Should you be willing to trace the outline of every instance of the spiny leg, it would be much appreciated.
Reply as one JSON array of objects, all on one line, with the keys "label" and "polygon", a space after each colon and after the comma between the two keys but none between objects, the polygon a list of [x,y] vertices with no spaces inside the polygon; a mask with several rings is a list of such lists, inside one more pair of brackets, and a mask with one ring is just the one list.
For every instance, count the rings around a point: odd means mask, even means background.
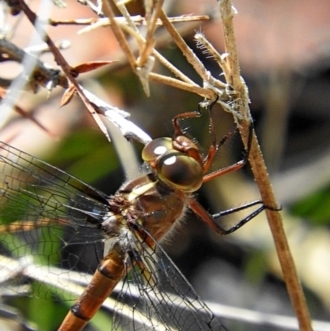
[{"label": "spiny leg", "polygon": [[[206,156],[203,161],[203,173],[205,174],[209,169],[213,162],[216,153],[220,145],[217,145],[215,129],[213,121],[212,112],[212,108],[218,102],[219,97],[217,96],[215,100],[210,103],[207,107],[209,114],[209,124],[211,139],[211,143]],[[199,103],[198,110],[193,112],[187,112],[180,114],[174,117],[172,121],[174,129],[174,136],[177,137],[181,135],[185,135],[180,125],[180,120],[186,118],[201,117],[201,107]]]},{"label": "spiny leg", "polygon": [[185,134],[181,126],[180,125],[180,121],[183,119],[198,117],[202,116],[201,115],[200,105],[199,107],[198,105],[198,110],[195,111],[182,113],[177,115],[172,119],[172,123],[174,128],[174,137],[182,136],[186,135]]},{"label": "spiny leg", "polygon": [[[180,120],[188,118],[200,117],[202,112],[200,104],[198,104],[198,109],[195,111],[182,113],[177,115],[173,118],[172,122],[174,129],[174,133],[175,137],[182,135],[185,135],[180,125]],[[213,101],[207,106],[208,110],[212,109],[212,108],[216,103],[218,101],[219,97],[217,96],[214,101]]]},{"label": "spiny leg", "polygon": [[[212,139],[212,143],[210,147],[207,155],[203,162],[203,170],[204,174],[208,171],[212,164],[217,151],[218,151],[223,144],[233,136],[234,133],[237,132],[238,129],[235,127],[224,136],[216,146],[214,149],[213,145],[214,143]],[[215,134],[212,134],[212,130],[211,129],[211,134],[215,139]],[[213,126],[213,122],[212,120],[212,124]]]},{"label": "spiny leg", "polygon": [[[262,202],[263,201],[258,200],[242,206],[225,211],[212,215],[209,214],[196,200],[192,200],[189,204],[190,209],[197,215],[214,231],[221,235],[226,235],[235,231],[241,227],[256,216],[265,209],[265,207]],[[262,206],[242,220],[235,225],[231,228],[227,230],[218,224],[214,219],[222,216],[242,210],[258,204],[262,204]]]},{"label": "spiny leg", "polygon": [[[247,148],[246,153],[245,151],[243,159],[231,165],[217,170],[211,173],[207,174],[203,176],[203,183],[204,183],[222,175],[232,172],[236,171],[244,167],[248,160],[249,154],[251,149],[253,132],[253,126],[252,124],[250,125],[249,134]],[[236,128],[231,131],[220,141],[219,146],[219,147],[230,137],[235,133],[236,129]]]},{"label": "spiny leg", "polygon": [[256,205],[261,204],[261,206],[248,215],[237,223],[237,224],[230,228],[225,230],[223,234],[226,235],[232,233],[240,228],[245,224],[247,223],[267,208],[260,199],[237,207],[233,208],[211,215],[212,219],[214,220],[223,216],[231,214],[251,207]]},{"label": "spiny leg", "polygon": [[[266,209],[277,211],[281,210],[281,208],[274,208],[265,206],[261,200],[257,200],[240,206],[235,208],[230,209],[211,215],[194,199],[189,203],[190,209],[204,221],[210,228],[216,232],[221,235],[226,235],[234,232],[240,228]],[[227,229],[224,228],[214,220],[223,216],[237,212],[249,208],[258,204],[262,205],[244,218],[231,228]]]},{"label": "spiny leg", "polygon": [[[196,200],[192,200],[189,205],[189,206],[197,215],[201,217],[203,221],[209,225],[213,230],[222,235],[226,235],[231,233],[235,231],[241,227],[255,217],[264,210],[268,209],[276,211],[280,210],[280,208],[276,208],[265,206],[262,200],[257,200],[240,206],[235,208],[230,209],[211,215],[201,206],[200,206]],[[252,143],[253,129],[253,124],[250,125],[249,134],[247,148],[244,155],[243,159],[227,167],[219,169],[209,174],[203,176],[203,182],[206,182],[212,179],[230,172],[236,171],[240,169],[247,163]],[[226,230],[215,221],[215,219],[249,208],[256,205],[262,205],[254,211],[236,224],[236,225]],[[237,130],[237,128],[235,128],[229,132],[222,138],[217,147],[218,150]]]}]

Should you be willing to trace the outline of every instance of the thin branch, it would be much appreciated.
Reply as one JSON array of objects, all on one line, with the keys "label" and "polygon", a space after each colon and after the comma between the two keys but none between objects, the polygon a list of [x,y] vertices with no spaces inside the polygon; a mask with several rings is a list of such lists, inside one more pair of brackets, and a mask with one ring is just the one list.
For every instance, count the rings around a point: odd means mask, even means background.
[{"label": "thin branch", "polygon": [[[225,59],[228,55],[227,53],[220,55],[218,52],[213,46],[205,37],[202,33],[196,33],[195,35],[195,39],[197,42],[197,47],[201,49],[205,48],[206,49],[208,54],[219,64],[219,66],[223,72],[227,82],[230,81],[226,78],[229,78],[231,73],[230,69]],[[228,85],[218,80],[214,80],[214,85],[218,87],[219,88],[226,88],[227,86]]]},{"label": "thin branch", "polygon": [[[215,94],[219,96],[219,100],[220,104],[223,98],[227,99],[225,91],[225,85],[220,81],[215,79],[205,67],[192,50],[188,46],[172,24],[168,19],[166,14],[162,9],[160,12],[160,18],[162,21],[164,26],[167,30],[181,51],[184,56],[186,57],[188,62],[192,65],[195,70],[203,80],[204,87],[212,89]],[[217,86],[222,86],[219,90]]]},{"label": "thin branch", "polygon": [[173,74],[184,82],[188,83],[189,84],[199,86],[195,83],[188,77],[178,69],[170,62],[156,50],[154,49],[152,54],[154,55],[156,59],[172,72]]},{"label": "thin branch", "polygon": [[109,3],[110,0],[106,0],[102,1],[102,9],[104,13],[109,19],[111,23],[112,30],[116,37],[119,43],[119,44],[126,56],[130,65],[134,72],[136,71],[136,60],[133,54],[130,49],[126,39],[115,18],[115,16]]},{"label": "thin branch", "polygon": [[153,50],[156,42],[154,36],[154,34],[156,30],[157,25],[156,23],[158,19],[159,13],[162,7],[163,1],[164,0],[158,0],[157,2],[156,0],[154,11],[149,21],[147,34],[146,38],[146,42],[138,60],[138,65],[139,67],[143,67],[147,61]]},{"label": "thin branch", "polygon": [[230,0],[220,0],[219,3],[220,10],[222,22],[224,30],[224,34],[225,46],[226,51],[229,55],[227,59],[226,59],[231,72],[231,76],[227,77],[227,82],[232,86],[239,87],[239,91],[246,88],[243,88],[240,73],[236,43],[236,39],[235,34],[233,21],[234,15],[236,11],[233,6]]},{"label": "thin branch", "polygon": [[149,78],[152,81],[165,84],[176,88],[179,88],[186,91],[197,94],[208,99],[214,99],[216,96],[214,92],[212,90],[205,88],[200,87],[196,84],[193,85],[170,77],[161,75],[154,73],[150,73]]},{"label": "thin branch", "polygon": [[203,80],[204,81],[208,81],[209,76],[207,71],[202,63],[188,46],[183,39],[179,34],[173,25],[168,19],[166,14],[162,9],[159,14],[164,26],[167,30],[183,54],[187,59],[187,60],[193,67]]},{"label": "thin branch", "polygon": [[[14,61],[18,63],[22,63],[24,58],[30,57],[34,59],[35,65],[32,74],[27,77],[24,73],[21,75],[22,79],[26,80],[27,87],[36,93],[40,85],[41,86],[50,89],[59,85],[64,88],[68,87],[67,79],[59,70],[50,68],[50,67],[31,54],[18,47],[9,41],[5,39],[0,39],[0,62],[10,61]],[[1,79],[0,82],[0,86],[7,87],[11,84],[12,80]]]},{"label": "thin branch", "polygon": [[[110,142],[110,137],[106,128],[104,124],[96,112],[93,106],[88,99],[84,94],[72,73],[72,69],[59,51],[56,46],[48,35],[40,25],[37,26],[35,26],[36,31],[44,36],[46,42],[50,50],[53,54],[58,64],[62,69],[70,83],[75,87],[76,91],[84,103],[90,113],[93,117],[100,129]],[[18,0],[21,8],[24,12],[27,17],[34,26],[37,23],[36,14],[32,11],[30,9],[23,0]]]},{"label": "thin branch", "polygon": [[[183,81],[189,84],[196,85],[197,87],[197,84],[195,83],[178,69],[174,66],[162,55],[155,49],[154,49],[152,53],[155,57],[161,63],[172,72],[175,76],[179,78]],[[136,33],[136,32],[125,25],[121,25],[121,28],[126,32],[133,36],[136,41],[141,44],[145,43],[145,39],[142,37],[140,33]]]},{"label": "thin branch", "polygon": [[[123,22],[124,22],[133,29],[137,31],[138,31],[137,26],[136,28],[136,24],[134,21],[131,17],[124,3],[120,3],[120,1],[116,0],[114,0],[114,2],[119,10],[123,16]],[[118,18],[116,17],[115,19],[117,20]]]},{"label": "thin branch", "polygon": [[[107,18],[103,18],[95,19],[97,18],[66,19],[68,20],[62,19],[57,20],[55,19],[49,19],[48,22],[51,26],[66,25],[75,25],[79,26],[80,25],[87,26],[85,31],[89,31],[101,27],[111,26],[111,21]],[[178,23],[200,21],[205,21],[210,19],[207,15],[183,15],[185,16],[167,17],[171,23]],[[146,19],[140,15],[131,15],[130,17],[132,22],[136,25],[147,25]],[[128,24],[126,18],[122,17],[116,17],[116,22],[124,24]],[[155,23],[156,25],[161,26],[163,25],[161,20],[157,19]]]},{"label": "thin branch", "polygon": [[[300,283],[284,230],[281,214],[277,211],[266,208],[266,213],[272,234],[284,277],[292,304],[299,322],[300,330],[312,331],[309,313]],[[231,85],[240,97],[238,101],[238,111],[243,113],[247,119],[251,118],[250,112],[248,104],[249,100],[246,86],[240,76],[240,72],[235,37],[233,21],[234,9],[230,0],[221,0],[219,3],[224,30],[224,34],[226,51],[229,55],[226,59],[231,71],[231,75],[228,78]],[[253,132],[253,139],[251,151],[249,155],[249,161],[263,201],[266,206],[270,207],[274,207],[278,206],[267,171],[256,135]],[[240,121],[241,126],[239,126],[243,141],[247,143],[250,121]]]}]

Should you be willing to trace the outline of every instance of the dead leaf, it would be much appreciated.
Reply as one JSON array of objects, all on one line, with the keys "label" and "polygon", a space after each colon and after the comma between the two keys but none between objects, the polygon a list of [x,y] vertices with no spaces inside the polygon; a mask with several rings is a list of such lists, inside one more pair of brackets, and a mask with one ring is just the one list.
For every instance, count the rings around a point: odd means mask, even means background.
[{"label": "dead leaf", "polygon": [[94,61],[81,64],[74,67],[70,70],[80,74],[81,73],[85,73],[90,71],[95,70],[104,66],[112,63],[117,61],[112,61],[108,60],[110,61]]},{"label": "dead leaf", "polygon": [[60,102],[61,107],[62,107],[68,104],[72,99],[76,91],[76,89],[74,85],[70,84],[69,88],[66,89],[61,100],[61,104]]}]

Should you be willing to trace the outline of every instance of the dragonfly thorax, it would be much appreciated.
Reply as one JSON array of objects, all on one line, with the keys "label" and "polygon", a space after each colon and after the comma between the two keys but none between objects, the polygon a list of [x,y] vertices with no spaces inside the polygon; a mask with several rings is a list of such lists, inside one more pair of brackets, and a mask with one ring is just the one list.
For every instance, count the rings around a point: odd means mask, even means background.
[{"label": "dragonfly thorax", "polygon": [[105,233],[113,234],[116,229],[116,235],[120,236],[121,231],[126,229],[136,231],[141,227],[156,240],[161,240],[173,227],[176,222],[184,213],[188,199],[190,198],[190,194],[181,190],[175,190],[165,185],[154,175],[150,174],[138,178],[124,184],[109,202],[109,207],[116,211],[102,223],[102,226]]}]

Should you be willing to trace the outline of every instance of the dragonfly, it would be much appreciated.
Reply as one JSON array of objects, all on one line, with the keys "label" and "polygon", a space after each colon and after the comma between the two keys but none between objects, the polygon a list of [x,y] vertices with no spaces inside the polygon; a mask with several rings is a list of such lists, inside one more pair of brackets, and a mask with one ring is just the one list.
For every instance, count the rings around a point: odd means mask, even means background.
[{"label": "dragonfly", "polygon": [[[0,142],[0,258],[10,257],[22,262],[32,256],[41,271],[48,268],[49,275],[60,278],[71,270],[83,270],[82,277],[88,273],[94,273],[84,291],[74,303],[58,330],[63,331],[82,330],[100,308],[105,300],[119,287],[111,330],[226,330],[190,285],[162,248],[160,242],[168,237],[189,209],[221,236],[232,233],[266,208],[262,201],[258,200],[236,208],[210,215],[197,201],[194,194],[204,183],[214,178],[239,169],[246,164],[251,141],[250,136],[247,150],[243,159],[232,165],[210,172],[210,168],[219,149],[237,130],[232,130],[218,143],[212,118],[212,103],[207,108],[209,113],[211,144],[204,157],[199,148],[184,132],[180,123],[182,119],[201,116],[201,110],[179,114],[172,121],[174,132],[174,138],[165,137],[154,139],[143,148],[142,157],[148,168],[147,173],[123,184],[113,196],[109,196],[63,171],[5,143]],[[257,210],[226,231],[216,220],[223,216],[259,204]],[[32,282],[33,277],[18,263],[8,278],[16,287]],[[33,283],[32,295],[55,298],[54,288],[46,292]],[[131,306],[129,316],[124,316],[121,312],[123,305]],[[137,294],[133,296],[133,283],[136,287]],[[56,297],[62,294],[56,289]],[[95,260],[92,266],[90,260]]]}]

